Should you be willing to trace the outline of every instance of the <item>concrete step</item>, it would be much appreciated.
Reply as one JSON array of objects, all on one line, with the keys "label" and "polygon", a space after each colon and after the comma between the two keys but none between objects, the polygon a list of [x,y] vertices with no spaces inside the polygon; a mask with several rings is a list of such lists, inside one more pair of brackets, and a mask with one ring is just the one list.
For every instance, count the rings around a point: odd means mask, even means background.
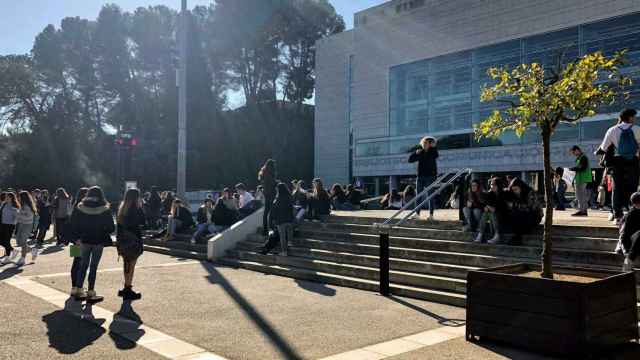
[{"label": "concrete step", "polygon": [[[229,252],[230,256],[243,260],[258,262],[265,264],[300,268],[339,275],[370,280],[379,280],[379,272],[377,267],[371,267],[355,265],[332,261],[328,261],[295,256],[291,251],[290,256],[268,255],[263,255],[256,252],[238,250]],[[390,281],[394,283],[422,288],[441,290],[462,293],[466,292],[466,280],[454,278],[416,273],[393,270],[390,273]]]},{"label": "concrete step", "polygon": [[[225,265],[247,269],[264,273],[301,279],[371,291],[379,291],[379,285],[377,281],[339,275],[307,269],[290,266],[263,264],[265,263],[237,259],[237,258],[226,257],[219,260],[218,262]],[[390,285],[391,294],[458,306],[462,307],[466,305],[466,296],[462,294],[452,292],[424,289],[394,283]]]},{"label": "concrete step", "polygon": [[207,260],[207,254],[199,252],[185,250],[163,246],[157,246],[144,244],[144,250],[146,251],[168,255],[178,258],[192,259],[199,260]]},{"label": "concrete step", "polygon": [[145,239],[144,242],[145,244],[153,246],[165,247],[175,249],[185,250],[195,252],[203,253],[207,254],[207,245],[199,244],[191,244],[188,239],[185,243],[185,241],[166,241],[158,239]]},{"label": "concrete step", "polygon": [[[329,239],[336,238],[344,238],[346,234],[378,235],[377,230],[368,225],[346,224],[341,224],[336,228],[330,228],[305,224],[299,227],[297,232],[300,237],[323,238]],[[553,240],[554,245],[559,248],[601,251],[614,251],[617,243],[617,238],[604,238],[554,235]],[[471,241],[473,238],[473,234],[464,232],[460,230],[450,230],[407,228],[394,228],[390,233],[391,238],[392,237],[443,240],[466,241]],[[541,246],[542,242],[542,233],[523,236],[523,245],[528,246]]]},{"label": "concrete step", "polygon": [[[554,225],[553,230],[554,234],[564,236],[594,237],[599,238],[616,238],[618,235],[618,229],[613,226],[609,227],[593,226],[582,226]],[[343,224],[354,224],[371,226],[375,223],[382,223],[388,219],[380,218],[376,218],[358,217],[356,211],[353,217],[339,216],[330,216],[326,222],[322,223],[306,221],[300,226],[324,226],[333,228],[334,226],[338,227]],[[461,230],[461,221],[440,221],[410,220],[401,226],[407,228],[435,229],[444,230]],[[534,230],[534,234],[542,234],[542,224]]]}]

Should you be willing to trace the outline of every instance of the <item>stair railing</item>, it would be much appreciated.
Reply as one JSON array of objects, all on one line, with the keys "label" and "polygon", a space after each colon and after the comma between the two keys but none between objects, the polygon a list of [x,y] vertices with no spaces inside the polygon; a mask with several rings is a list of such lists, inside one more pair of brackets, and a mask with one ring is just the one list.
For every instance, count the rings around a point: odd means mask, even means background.
[{"label": "stair railing", "polygon": [[[378,230],[379,236],[379,293],[384,296],[389,296],[390,292],[389,255],[389,235],[392,228],[402,225],[415,213],[439,194],[446,188],[454,183],[457,179],[466,174],[470,175],[473,170],[469,168],[465,168],[447,172],[437,177],[435,181],[417,195],[389,218],[382,223],[374,223],[373,227]],[[424,196],[424,199],[407,214],[401,219],[395,223],[391,222]],[[434,192],[430,193],[431,189],[437,188]]]}]

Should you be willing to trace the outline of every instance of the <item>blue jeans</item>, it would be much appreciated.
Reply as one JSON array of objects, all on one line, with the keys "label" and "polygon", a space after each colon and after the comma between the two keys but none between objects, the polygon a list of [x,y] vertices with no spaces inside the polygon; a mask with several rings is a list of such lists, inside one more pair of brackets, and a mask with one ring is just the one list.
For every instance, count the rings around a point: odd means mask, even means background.
[{"label": "blue jeans", "polygon": [[94,290],[98,266],[103,252],[103,246],[101,245],[81,244],[81,253],[82,255],[81,268],[78,274],[78,279],[76,283],[77,287],[81,288],[83,287],[85,278],[87,274],[87,270],[89,270],[88,281],[88,290]]},{"label": "blue jeans", "polygon": [[[428,176],[418,177],[416,183],[416,193],[418,194],[431,185],[436,179],[435,175]],[[426,205],[430,212],[430,215],[433,215],[435,208],[435,202],[432,197],[425,205]],[[426,199],[422,197],[417,197],[415,206],[421,205],[419,204]],[[416,214],[420,214],[421,209],[425,207],[424,206],[416,209]],[[434,189],[430,189],[430,193],[434,193]]]}]

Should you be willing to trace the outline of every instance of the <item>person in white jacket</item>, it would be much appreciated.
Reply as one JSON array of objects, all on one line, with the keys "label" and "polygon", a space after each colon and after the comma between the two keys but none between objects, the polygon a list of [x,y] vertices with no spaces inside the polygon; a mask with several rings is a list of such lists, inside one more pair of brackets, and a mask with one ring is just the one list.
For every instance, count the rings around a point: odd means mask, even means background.
[{"label": "person in white jacket", "polygon": [[0,198],[2,198],[2,202],[0,205],[0,245],[5,248],[5,256],[0,258],[0,265],[6,264],[12,261],[17,255],[17,253],[11,245],[11,239],[15,229],[17,212],[20,206],[16,195],[12,192],[0,194]]},{"label": "person in white jacket", "polygon": [[[21,191],[19,195],[20,205],[16,218],[17,225],[16,236],[16,241],[21,250],[21,257],[16,263],[17,266],[22,266],[26,263],[26,258],[29,248],[27,241],[32,231],[34,218],[38,212],[32,196],[28,191]],[[34,263],[39,253],[35,246],[32,250],[32,260]]]}]

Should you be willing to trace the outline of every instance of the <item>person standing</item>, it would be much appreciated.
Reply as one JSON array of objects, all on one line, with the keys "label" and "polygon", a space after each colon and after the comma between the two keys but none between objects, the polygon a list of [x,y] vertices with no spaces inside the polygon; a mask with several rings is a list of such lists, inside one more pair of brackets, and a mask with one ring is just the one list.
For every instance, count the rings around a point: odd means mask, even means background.
[{"label": "person standing", "polygon": [[65,228],[68,223],[70,215],[72,208],[71,198],[70,197],[64,188],[57,189],[55,198],[52,205],[53,210],[55,218],[55,230],[57,245],[61,245],[65,244],[68,240],[64,238],[66,228]]},{"label": "person standing", "polygon": [[569,150],[576,158],[576,166],[571,168],[570,170],[575,172],[574,185],[578,206],[578,211],[572,214],[572,216],[587,216],[588,214],[587,210],[589,206],[589,194],[588,185],[592,183],[593,181],[592,173],[588,158],[582,151],[580,147],[575,145]]},{"label": "person standing", "polygon": [[623,215],[623,208],[628,205],[631,194],[637,192],[640,175],[640,165],[638,155],[638,151],[640,148],[640,127],[634,125],[636,113],[638,112],[634,109],[625,109],[620,113],[618,124],[608,129],[602,143],[596,152],[597,155],[606,155],[612,146],[615,150],[613,156],[608,158],[605,157],[606,167],[610,169],[612,177],[613,186],[612,193],[613,212],[616,223],[620,225]]},{"label": "person standing", "polygon": [[88,302],[94,303],[102,301],[102,297],[96,295],[95,286],[97,272],[102,255],[104,246],[112,246],[111,234],[116,230],[109,203],[106,200],[102,189],[97,186],[90,188],[85,198],[79,203],[76,211],[70,222],[74,239],[79,239],[81,245],[82,263],[77,282],[79,289],[77,298],[81,298],[83,294],[83,286],[88,270],[88,290],[86,294],[86,298]]},{"label": "person standing", "polygon": [[[71,268],[70,273],[72,288],[71,289],[70,296],[83,300],[86,298],[86,294],[82,291],[82,285],[77,283],[79,281],[79,277],[82,266],[82,258],[79,256],[74,256],[73,259]],[[87,195],[89,189],[86,187],[82,187],[77,191],[71,217],[77,216],[78,206],[80,202],[84,200]],[[68,241],[76,246],[80,246],[80,240],[74,237],[74,235],[72,232],[71,237]]]},{"label": "person standing", "polygon": [[137,260],[143,251],[142,228],[145,224],[145,216],[142,207],[139,189],[128,189],[125,193],[124,198],[117,213],[117,244],[119,256],[122,256],[124,263],[124,288],[118,292],[118,296],[123,298],[123,300],[140,300],[142,295],[133,291],[132,284],[134,272]]},{"label": "person standing", "polygon": [[50,227],[52,214],[51,213],[51,204],[48,190],[42,190],[41,195],[36,204],[38,209],[39,217],[38,225],[36,233],[36,242],[38,247],[43,247],[44,239]]},{"label": "person standing", "polygon": [[285,183],[280,182],[277,186],[277,193],[271,213],[272,221],[276,225],[280,236],[281,252],[280,256],[287,256],[288,248],[288,243],[293,239],[293,204],[291,194]]},{"label": "person standing", "polygon": [[260,181],[263,188],[263,192],[265,204],[263,216],[263,227],[262,232],[265,237],[267,236],[269,227],[269,217],[276,194],[276,179],[277,175],[276,166],[276,162],[272,159],[268,159],[258,174],[258,180]]},{"label": "person standing", "polygon": [[17,255],[17,253],[11,245],[11,239],[15,230],[17,214],[20,207],[19,201],[14,193],[10,192],[4,194],[4,199],[0,207],[0,245],[4,247],[5,251],[5,255],[0,260],[0,265],[6,264],[13,260]]},{"label": "person standing", "polygon": [[[17,245],[21,250],[21,255],[19,259],[16,263],[17,266],[22,266],[25,264],[28,251],[28,246],[27,242],[32,231],[34,218],[37,213],[37,209],[31,194],[27,191],[21,191],[19,195],[20,203],[21,205],[17,213],[16,220],[17,227],[16,232],[16,239]],[[32,253],[32,261],[35,262],[38,254],[37,248],[33,246]]]},{"label": "person standing", "polygon": [[[438,172],[437,167],[437,159],[439,156],[435,138],[428,136],[421,139],[419,148],[409,156],[409,163],[418,163],[417,170],[416,190],[418,194],[431,185],[435,181]],[[435,205],[433,198],[428,201],[429,214],[429,220],[433,220]],[[416,213],[418,217],[420,216],[421,206],[417,206]],[[422,197],[417,198],[417,205],[424,201]]]},{"label": "person standing", "polygon": [[567,203],[565,194],[567,189],[567,183],[563,178],[564,172],[564,168],[560,167],[557,167],[554,173],[554,200],[555,210],[562,211],[566,210],[566,203]]},{"label": "person standing", "polygon": [[162,202],[160,195],[156,186],[152,186],[148,203],[150,226],[153,229],[157,229],[159,225],[159,222],[161,218]]}]

